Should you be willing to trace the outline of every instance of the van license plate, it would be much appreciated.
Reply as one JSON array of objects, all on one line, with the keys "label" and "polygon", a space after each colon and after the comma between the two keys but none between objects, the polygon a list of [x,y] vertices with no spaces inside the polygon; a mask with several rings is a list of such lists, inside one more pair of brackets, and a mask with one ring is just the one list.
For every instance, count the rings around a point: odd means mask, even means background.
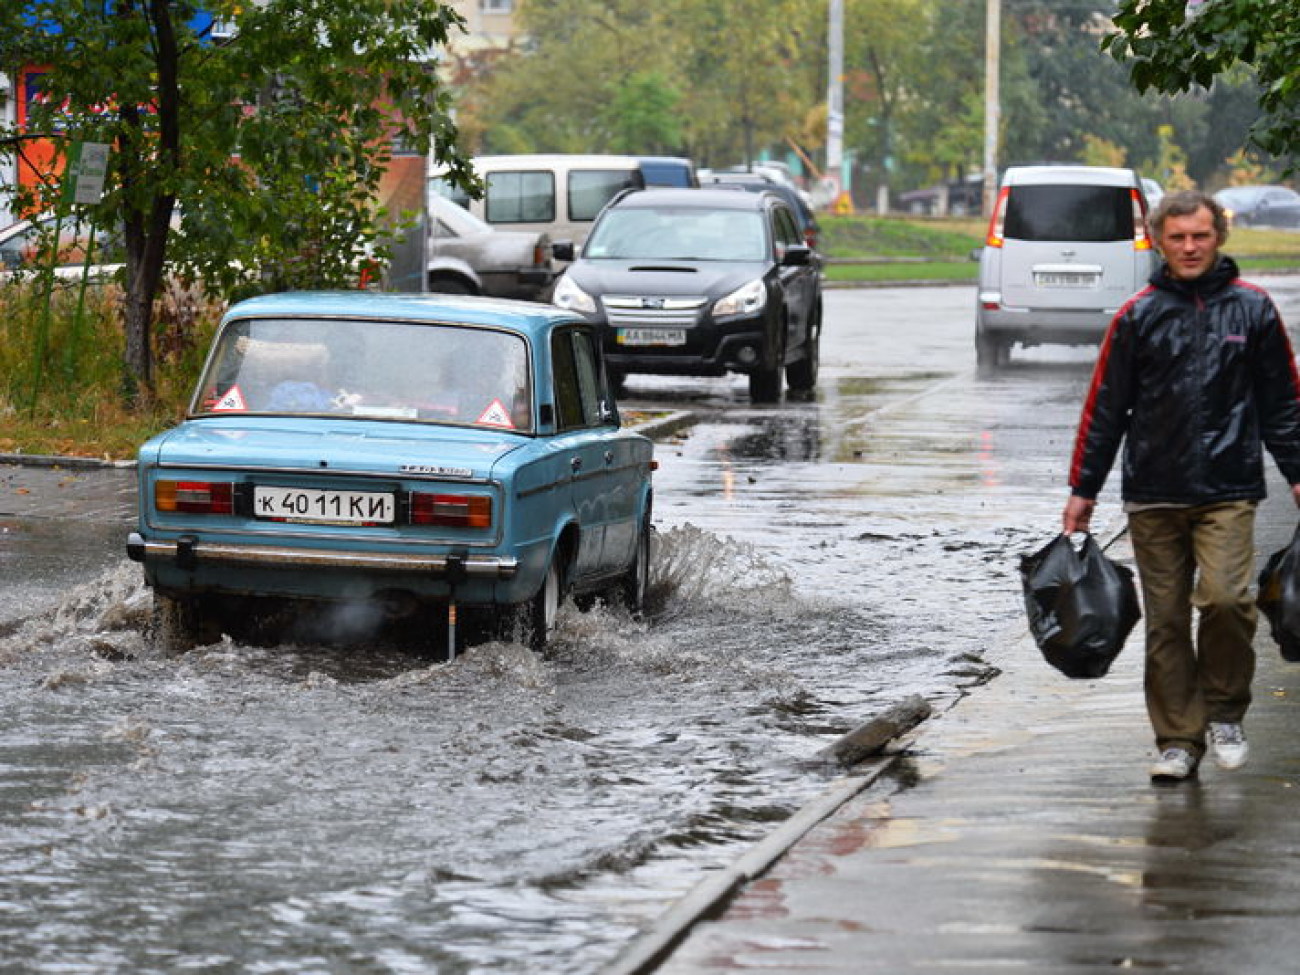
[{"label": "van license plate", "polygon": [[618,329],[617,340],[619,345],[644,347],[653,346],[668,347],[686,345],[686,331],[682,329],[632,328]]},{"label": "van license plate", "polygon": [[1095,287],[1099,280],[1099,275],[1093,272],[1035,272],[1034,276],[1035,286],[1043,288],[1086,288]]}]

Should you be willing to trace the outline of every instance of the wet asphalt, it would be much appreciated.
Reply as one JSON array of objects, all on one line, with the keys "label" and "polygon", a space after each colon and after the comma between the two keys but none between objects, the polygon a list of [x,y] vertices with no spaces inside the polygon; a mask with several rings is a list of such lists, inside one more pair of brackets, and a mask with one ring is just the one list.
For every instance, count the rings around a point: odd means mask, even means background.
[{"label": "wet asphalt", "polygon": [[[1146,771],[1155,754],[1141,693],[1143,647],[1140,625],[1105,679],[1070,681],[1044,663],[1026,630],[992,635],[987,657],[1003,674],[949,710],[925,723],[884,766],[840,781],[808,809],[811,828],[793,826],[768,870],[712,878],[694,894],[693,918],[669,917],[605,971],[688,975],[713,972],[814,973],[882,972],[1073,973],[1121,970],[1204,973],[1282,973],[1300,966],[1300,664],[1283,662],[1261,616],[1254,703],[1245,723],[1252,756],[1243,770],[1223,772],[1207,758],[1194,782],[1153,786]],[[1258,561],[1289,542],[1298,518],[1283,484],[1274,484],[1256,524]],[[1110,540],[1111,556],[1131,565],[1131,549],[1122,530]]]}]

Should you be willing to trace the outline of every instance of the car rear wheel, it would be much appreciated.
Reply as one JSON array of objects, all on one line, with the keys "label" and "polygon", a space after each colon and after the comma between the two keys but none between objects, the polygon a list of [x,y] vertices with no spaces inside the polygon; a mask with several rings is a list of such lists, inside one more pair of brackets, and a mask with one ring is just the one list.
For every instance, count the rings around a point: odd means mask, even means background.
[{"label": "car rear wheel", "polygon": [[976,349],[977,367],[980,374],[986,376],[991,375],[1009,362],[1011,342],[981,332],[976,335]]},{"label": "car rear wheel", "polygon": [[454,275],[441,274],[431,276],[428,283],[428,291],[437,293],[465,295],[475,295],[479,292],[472,282]]},{"label": "car rear wheel", "polygon": [[157,650],[167,656],[183,653],[197,646],[215,642],[221,638],[220,624],[209,604],[199,597],[176,597],[155,593],[150,623],[150,635]]},{"label": "car rear wheel", "polygon": [[819,371],[821,316],[819,311],[809,323],[808,337],[804,345],[804,353],[803,357],[787,366],[786,375],[789,390],[796,392],[809,392],[815,388]]},{"label": "car rear wheel", "polygon": [[563,600],[563,576],[556,557],[548,567],[546,575],[537,594],[526,602],[513,607],[505,614],[505,637],[519,641],[539,653],[544,650],[554,629],[559,607]]},{"label": "car rear wheel", "polygon": [[652,529],[648,513],[638,533],[634,562],[620,582],[618,589],[618,597],[626,608],[635,615],[641,613],[644,607],[649,580],[650,550]]}]

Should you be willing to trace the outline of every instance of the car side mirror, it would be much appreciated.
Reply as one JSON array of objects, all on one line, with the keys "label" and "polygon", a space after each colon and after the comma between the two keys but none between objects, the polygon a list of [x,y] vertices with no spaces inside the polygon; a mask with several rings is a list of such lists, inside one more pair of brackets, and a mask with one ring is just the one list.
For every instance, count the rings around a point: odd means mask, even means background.
[{"label": "car side mirror", "polygon": [[786,248],[781,261],[782,266],[806,266],[810,264],[812,251],[806,244],[790,244]]},{"label": "car side mirror", "polygon": [[554,241],[551,248],[554,260],[566,261],[570,262],[575,259],[575,248],[573,242],[568,240]]}]

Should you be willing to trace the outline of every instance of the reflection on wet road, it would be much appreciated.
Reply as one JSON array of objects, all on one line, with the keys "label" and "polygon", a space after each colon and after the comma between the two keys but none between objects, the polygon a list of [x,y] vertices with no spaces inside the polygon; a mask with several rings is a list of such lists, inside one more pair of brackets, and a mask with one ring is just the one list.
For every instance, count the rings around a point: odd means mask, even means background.
[{"label": "reflection on wet road", "polygon": [[[158,658],[141,638],[147,599],[135,567],[114,560],[111,517],[82,532],[51,515],[10,514],[14,537],[79,547],[80,583],[0,634],[0,969],[36,972],[592,972],[710,868],[736,855],[826,784],[804,761],[835,737],[907,694],[920,693],[941,709],[987,674],[982,651],[1021,628],[1014,556],[1057,530],[1065,455],[1089,367],[1086,350],[1032,353],[990,382],[974,378],[969,290],[830,292],[822,380],[815,400],[752,409],[740,380],[687,382],[631,377],[632,405],[695,409],[702,422],[657,450],[656,538],[649,619],[637,622],[604,607],[585,615],[566,607],[556,645],[542,659],[513,644],[486,644],[445,665],[394,647],[289,645],[263,650],[226,641],[177,658]],[[1,541],[10,566],[26,557]]]}]

